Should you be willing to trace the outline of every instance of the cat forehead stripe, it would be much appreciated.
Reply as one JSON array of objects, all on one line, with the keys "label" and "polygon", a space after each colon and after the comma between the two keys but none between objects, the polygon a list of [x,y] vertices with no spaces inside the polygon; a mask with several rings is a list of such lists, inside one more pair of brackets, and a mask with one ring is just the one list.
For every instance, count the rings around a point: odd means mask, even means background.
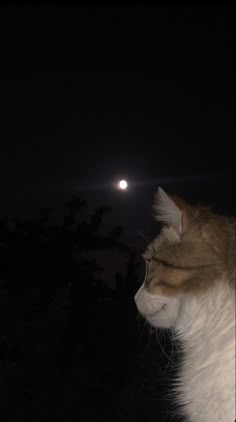
[{"label": "cat forehead stripe", "polygon": [[181,240],[180,234],[173,228],[168,226],[164,226],[166,227],[163,227],[160,234],[152,243],[148,249],[149,252],[154,252],[154,253],[168,246],[169,247],[178,244]]}]

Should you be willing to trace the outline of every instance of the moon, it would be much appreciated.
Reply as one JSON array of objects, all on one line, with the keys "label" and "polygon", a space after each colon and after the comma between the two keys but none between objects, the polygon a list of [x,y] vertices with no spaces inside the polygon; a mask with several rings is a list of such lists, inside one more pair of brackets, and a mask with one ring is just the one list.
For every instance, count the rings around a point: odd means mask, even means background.
[{"label": "moon", "polygon": [[122,190],[126,190],[128,186],[128,184],[126,180],[123,180],[119,181],[119,188]]}]

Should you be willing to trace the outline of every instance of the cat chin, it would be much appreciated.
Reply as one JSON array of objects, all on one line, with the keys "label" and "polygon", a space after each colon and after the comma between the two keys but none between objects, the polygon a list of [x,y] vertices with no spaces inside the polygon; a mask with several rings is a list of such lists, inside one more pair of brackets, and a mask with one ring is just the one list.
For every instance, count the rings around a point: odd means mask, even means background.
[{"label": "cat chin", "polygon": [[180,300],[177,298],[151,294],[148,292],[143,284],[138,291],[135,296],[135,300],[137,307],[139,311],[147,320],[152,326],[159,328],[173,328],[175,325],[179,315],[180,307]]},{"label": "cat chin", "polygon": [[174,323],[172,326],[167,319],[166,321],[165,318],[162,318],[162,319],[148,316],[146,319],[151,325],[152,326],[156,328],[172,328],[174,327]]},{"label": "cat chin", "polygon": [[179,310],[176,306],[174,310],[172,307],[171,312],[168,309],[168,305],[164,305],[161,309],[161,310],[151,315],[146,315],[147,320],[153,327],[158,328],[174,328],[177,320],[178,318]]}]

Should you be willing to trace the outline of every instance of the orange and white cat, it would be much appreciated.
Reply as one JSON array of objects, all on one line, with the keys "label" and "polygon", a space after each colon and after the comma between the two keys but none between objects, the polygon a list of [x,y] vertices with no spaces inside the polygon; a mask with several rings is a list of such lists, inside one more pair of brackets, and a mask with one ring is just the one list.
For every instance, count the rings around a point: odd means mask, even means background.
[{"label": "orange and white cat", "polygon": [[163,224],[160,234],[148,247],[143,256],[146,264],[146,279],[134,297],[138,310],[149,322],[153,327],[172,328],[182,344],[184,353],[183,360],[178,376],[174,384],[174,392],[177,400],[181,405],[184,414],[190,422],[235,422],[235,255],[235,232],[236,222],[235,218],[218,215],[203,207],[194,207],[178,197],[169,195],[159,188],[155,200],[154,207],[157,220]]}]

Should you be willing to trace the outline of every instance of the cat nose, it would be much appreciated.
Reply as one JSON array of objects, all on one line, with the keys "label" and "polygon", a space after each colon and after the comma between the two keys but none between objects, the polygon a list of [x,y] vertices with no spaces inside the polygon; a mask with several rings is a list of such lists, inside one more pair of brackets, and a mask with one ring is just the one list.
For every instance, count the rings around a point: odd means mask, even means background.
[{"label": "cat nose", "polygon": [[147,277],[145,281],[145,287],[148,288],[151,282],[151,277]]},{"label": "cat nose", "polygon": [[145,275],[143,284],[145,284],[147,280],[148,276],[148,270],[146,262],[145,264]]},{"label": "cat nose", "polygon": [[135,295],[134,298],[135,303],[137,304],[139,298],[142,293],[142,292],[144,288],[144,283],[143,283],[138,290]]}]

